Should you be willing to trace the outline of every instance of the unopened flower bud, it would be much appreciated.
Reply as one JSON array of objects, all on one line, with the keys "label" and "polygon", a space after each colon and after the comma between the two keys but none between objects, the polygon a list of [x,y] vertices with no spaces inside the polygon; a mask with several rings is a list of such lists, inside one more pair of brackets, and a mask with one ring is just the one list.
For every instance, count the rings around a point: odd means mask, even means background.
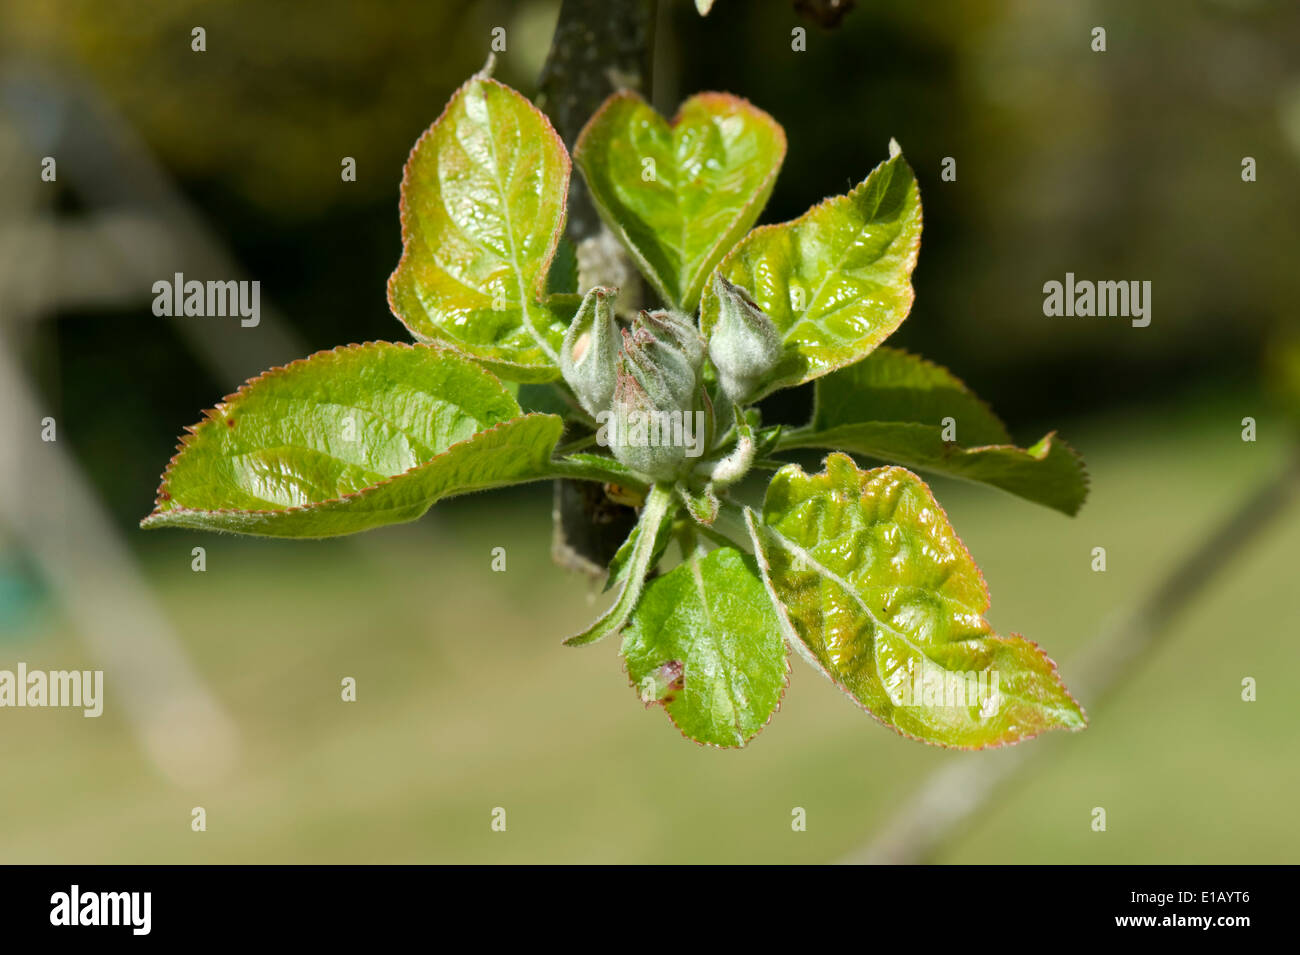
[{"label": "unopened flower bud", "polygon": [[702,365],[705,348],[703,340],[693,320],[677,313],[664,310],[642,311],[636,322],[647,329],[659,340],[667,344],[675,344],[681,351],[692,368],[698,371]]},{"label": "unopened flower bud", "polygon": [[682,409],[695,406],[700,385],[704,349],[703,342],[694,326],[685,320],[664,311],[648,312],[642,311],[633,323],[630,333],[624,333],[620,357],[626,358],[632,371],[663,410]]},{"label": "unopened flower bud", "polygon": [[689,457],[683,435],[696,432],[701,399],[700,363],[704,349],[693,326],[667,313],[641,313],[630,331],[623,331],[623,345],[618,357],[613,407],[616,431],[610,447],[621,462],[655,480],[671,481],[683,471]]},{"label": "unopened flower bud", "polygon": [[594,416],[610,408],[615,387],[616,365],[620,344],[620,336],[612,305],[617,290],[595,286],[587,293],[565,335],[560,353],[561,374],[584,409]]},{"label": "unopened flower bud", "polygon": [[709,355],[718,373],[719,384],[728,399],[737,405],[743,404],[757,393],[782,356],[782,343],[780,334],[773,322],[755,303],[746,291],[715,272],[713,278],[713,290],[719,302],[719,313],[708,343]]}]

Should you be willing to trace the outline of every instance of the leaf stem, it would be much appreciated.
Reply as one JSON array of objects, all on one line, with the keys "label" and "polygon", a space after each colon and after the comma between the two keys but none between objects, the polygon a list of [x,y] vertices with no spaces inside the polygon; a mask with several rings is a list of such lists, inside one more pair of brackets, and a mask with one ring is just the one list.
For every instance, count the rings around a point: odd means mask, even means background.
[{"label": "leaf stem", "polygon": [[566,458],[551,461],[551,470],[547,477],[578,479],[616,484],[623,487],[640,491],[645,491],[650,487],[649,483],[623,470],[611,466],[607,468],[597,464],[589,458],[581,461]]},{"label": "leaf stem", "polygon": [[595,445],[597,441],[597,436],[593,434],[556,447],[554,453],[559,456],[563,456],[586,449]]},{"label": "leaf stem", "polygon": [[629,563],[629,572],[620,595],[611,608],[585,630],[565,641],[565,646],[581,646],[590,644],[622,629],[639,600],[654,552],[657,532],[673,500],[673,486],[657,482],[650,490],[640,514],[637,537]]}]

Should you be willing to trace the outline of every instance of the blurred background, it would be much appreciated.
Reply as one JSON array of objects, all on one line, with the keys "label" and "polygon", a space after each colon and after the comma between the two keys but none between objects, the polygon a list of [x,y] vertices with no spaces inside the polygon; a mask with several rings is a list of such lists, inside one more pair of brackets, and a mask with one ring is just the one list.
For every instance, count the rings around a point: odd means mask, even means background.
[{"label": "blurred background", "polygon": [[[420,523],[335,541],[301,543],[137,530],[182,427],[263,368],[342,343],[406,337],[385,303],[385,282],[401,251],[396,197],[405,155],[457,86],[484,63],[495,26],[507,30],[496,76],[533,96],[559,2],[173,2],[166,4],[2,0],[0,7],[0,409],[5,501],[0,511],[0,668],[104,668],[108,698],[100,720],[69,710],[0,710],[0,862],[833,861],[854,855],[937,768],[996,756],[945,752],[903,740],[872,721],[796,658],[781,713],[746,751],[710,752],[688,743],[628,688],[613,640],[579,652],[559,645],[602,605],[598,587],[551,564],[549,487],[442,502]],[[707,20],[686,0],[663,0],[657,27],[653,101],[665,113],[695,90],[724,89],[747,97],[786,126],[790,154],[762,221],[782,221],[861,180],[898,138],[920,179],[926,222],[912,315],[892,341],[950,367],[998,410],[1022,444],[1055,427],[1086,457],[1094,493],[1076,520],[985,489],[936,479],[934,489],[989,579],[993,626],[1038,640],[1071,677],[1070,660],[1153,587],[1294,452],[1294,403],[1270,372],[1294,340],[1300,281],[1300,5],[1288,0],[931,0],[861,0],[836,29],[823,28],[782,1],[720,0]],[[1278,511],[1244,553],[1190,600],[1157,650],[1091,718],[949,839],[935,858],[955,862],[1296,862],[1300,847],[1292,806],[1300,775],[1296,576],[1300,508]],[[154,317],[151,284],[174,274],[261,280],[263,322]],[[1044,318],[1042,284],[1076,277],[1152,282],[1152,321]],[[340,702],[342,678],[357,679],[357,703]],[[507,548],[507,572],[491,572],[492,548]],[[490,831],[492,808],[507,809],[507,832]],[[1241,702],[1243,678],[1258,679],[1258,701]],[[194,806],[206,808],[207,832],[190,831]],[[356,158],[356,182],[340,180],[341,158]],[[807,810],[807,832],[791,831],[792,808]],[[1108,832],[1091,831],[1096,806],[1107,808]],[[943,158],[956,158],[957,181],[940,181]],[[1090,570],[1096,546],[1107,548],[1107,572]],[[1255,158],[1258,181],[1242,182],[1242,158]],[[206,53],[191,51],[193,27],[206,29]],[[1091,50],[1093,27],[1107,29],[1105,53]],[[41,441],[42,418],[54,418],[58,441]],[[41,181],[44,156],[57,159],[56,181]],[[1242,418],[1256,419],[1257,441],[1242,441]],[[790,49],[795,27],[807,29],[806,52]],[[193,547],[206,548],[206,571],[192,571]],[[799,397],[772,412],[798,414]]]}]

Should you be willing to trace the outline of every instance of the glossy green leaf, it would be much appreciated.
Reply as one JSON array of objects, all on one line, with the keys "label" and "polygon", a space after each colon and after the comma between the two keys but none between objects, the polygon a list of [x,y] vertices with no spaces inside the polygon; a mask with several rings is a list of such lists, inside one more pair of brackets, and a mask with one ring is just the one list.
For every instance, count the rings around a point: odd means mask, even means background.
[{"label": "glossy green leaf", "polygon": [[[1088,479],[1080,456],[1053,432],[1025,450],[1014,446],[1002,422],[959,380],[943,368],[900,350],[882,347],[860,363],[818,379],[813,417],[808,426],[784,432],[779,448],[820,447],[843,450],[988,484],[1071,515],[1079,511],[1088,493]],[[951,418],[956,441],[944,441],[945,418]]]},{"label": "glossy green leaf", "polygon": [[[910,278],[918,255],[922,223],[920,197],[914,175],[900,153],[893,154],[847,195],[829,198],[792,222],[756,228],[717,266],[723,276],[746,291],[777,327],[784,340],[785,354],[758,397],[780,388],[805,382],[861,360],[890,335],[908,315],[914,296]],[[719,316],[719,302],[714,289],[706,287],[701,307],[701,329],[707,338]]]},{"label": "glossy green leaf", "polygon": [[634,92],[619,92],[608,99],[586,125],[575,144],[574,157],[604,222],[619,236],[643,273],[667,303],[690,313],[695,308],[706,279],[719,260],[754,223],[770,195],[786,149],[785,134],[773,118],[742,99],[721,93],[701,93],[684,102],[670,125]]},{"label": "glossy green leaf", "polygon": [[766,725],[778,706],[787,683],[788,664],[779,622],[751,558],[732,548],[726,547],[696,556],[649,583],[626,629],[622,649],[631,682],[645,703],[661,703],[675,725],[690,739],[721,747],[742,747]]},{"label": "glossy green leaf", "polygon": [[[401,189],[402,257],[389,282],[389,306],[419,341],[445,343],[479,360],[504,377],[518,381],[545,381],[559,377],[557,350],[577,302],[543,299],[552,262],[563,230],[570,164],[565,147],[545,116],[520,95],[499,82],[477,75],[455,93],[442,114],[417,142],[406,165]],[[551,277],[551,289],[569,290],[572,267],[564,260]]]},{"label": "glossy green leaf", "polygon": [[[651,567],[658,535],[643,530],[635,535],[625,572],[620,572],[624,580],[623,587],[613,605],[585,630],[563,642],[568,646],[585,646],[621,631],[639,600],[645,583],[645,578]],[[673,493],[671,486],[657,483],[650,490],[640,513],[638,527],[658,529],[671,508]]]},{"label": "glossy green leaf", "polygon": [[1082,729],[1087,719],[1059,678],[1055,665],[1035,644],[1016,635],[998,636],[984,617],[990,602],[982,575],[925,483],[898,466],[861,471],[846,454],[831,454],[822,473],[809,475],[793,464],[776,473],[768,489],[760,524],[751,510],[746,514],[764,580],[790,629],[792,642],[811,662],[872,715],[904,735],[932,743],[961,748],[979,748],[1015,742],[1054,728]]},{"label": "glossy green leaf", "polygon": [[199,424],[189,429],[163,477],[154,512],[141,523],[145,528],[172,526],[286,537],[328,537],[418,518],[443,497],[546,477],[553,473],[549,458],[564,425],[557,415],[520,415],[518,405],[503,384],[475,363],[451,351],[430,346],[372,343],[329,350],[262,374],[208,412]]}]

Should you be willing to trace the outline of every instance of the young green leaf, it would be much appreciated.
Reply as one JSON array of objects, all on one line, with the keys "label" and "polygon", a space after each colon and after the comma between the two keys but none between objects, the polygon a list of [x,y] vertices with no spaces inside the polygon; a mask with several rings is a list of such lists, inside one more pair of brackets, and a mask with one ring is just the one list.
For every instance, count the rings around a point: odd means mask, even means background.
[{"label": "young green leaf", "polygon": [[[636,549],[636,542],[645,525],[638,523],[629,534],[612,559],[608,567],[608,576],[603,590],[608,591],[618,584],[626,583],[631,570],[631,562]],[[672,508],[666,508],[659,524],[648,566],[653,567],[657,565],[666,552],[672,540],[675,515]]]},{"label": "young green leaf", "polygon": [[688,512],[695,521],[706,526],[712,525],[717,518],[719,511],[720,502],[712,486],[707,484],[703,489],[695,490],[679,484],[677,488],[677,492]]},{"label": "young green leaf", "polygon": [[764,727],[778,707],[787,682],[788,663],[779,623],[751,558],[728,546],[695,556],[648,584],[625,630],[622,650],[631,682],[645,703],[662,703],[671,720],[684,735],[699,742],[721,747],[742,747]]},{"label": "young green leaf", "polygon": [[141,522],[145,528],[172,526],[284,537],[328,537],[418,518],[442,497],[548,477],[553,473],[549,458],[564,426],[559,416],[534,414],[521,416],[515,399],[492,374],[452,351],[431,346],[372,343],[325,351],[257,376],[206,414],[203,421],[189,429],[163,477],[154,512]]},{"label": "young green leaf", "polygon": [[[1088,494],[1088,480],[1081,458],[1053,432],[1026,450],[1014,446],[1003,424],[963,383],[944,368],[902,351],[883,346],[858,364],[834,372],[816,381],[813,418],[807,426],[783,432],[779,449],[822,447],[844,450],[991,485],[1073,516],[1078,512]],[[944,440],[950,427],[956,440]]]},{"label": "young green leaf", "polygon": [[811,662],[872,715],[901,734],[948,747],[979,748],[1017,742],[1053,728],[1081,729],[1087,720],[1062,683],[1054,664],[1035,644],[1016,635],[997,636],[983,616],[990,603],[983,577],[925,483],[905,469],[891,466],[862,472],[846,454],[831,454],[822,473],[810,475],[790,464],[775,475],[767,491],[761,525],[751,510],[745,513],[765,584],[790,630],[790,640]]},{"label": "young green leaf", "polygon": [[787,147],[783,131],[773,118],[740,98],[720,93],[701,93],[684,102],[670,125],[634,92],[619,92],[610,97],[585,126],[575,145],[574,156],[603,220],[623,242],[638,265],[666,303],[689,313],[695,309],[707,276],[731,246],[753,225],[770,195]]},{"label": "young green leaf", "polygon": [[632,551],[627,563],[622,590],[613,605],[584,631],[564,641],[566,646],[581,646],[591,644],[620,631],[626,623],[641,596],[646,576],[651,568],[659,527],[670,511],[673,493],[671,485],[655,484],[650,490],[639,517],[638,528],[654,528],[654,533],[643,530],[634,530],[635,538],[631,545]]},{"label": "young green leaf", "polygon": [[[545,116],[515,91],[489,78],[475,76],[455,93],[441,116],[417,142],[406,165],[401,188],[402,257],[389,281],[389,306],[419,341],[445,343],[485,363],[501,376],[515,381],[545,381],[557,378],[559,344],[577,303],[543,300],[548,276],[563,228],[571,162],[560,139]],[[550,279],[552,289],[568,285],[572,267],[566,265]]]},{"label": "young green leaf", "polygon": [[[847,195],[829,198],[792,222],[756,228],[723,259],[717,270],[732,283],[745,291],[776,326],[784,341],[784,356],[753,400],[782,387],[800,384],[861,360],[885,339],[905,320],[915,297],[910,279],[918,254],[922,222],[920,198],[914,174],[900,153],[896,152]],[[721,303],[715,288],[707,287],[701,305],[701,328],[707,339],[720,318]]]}]

